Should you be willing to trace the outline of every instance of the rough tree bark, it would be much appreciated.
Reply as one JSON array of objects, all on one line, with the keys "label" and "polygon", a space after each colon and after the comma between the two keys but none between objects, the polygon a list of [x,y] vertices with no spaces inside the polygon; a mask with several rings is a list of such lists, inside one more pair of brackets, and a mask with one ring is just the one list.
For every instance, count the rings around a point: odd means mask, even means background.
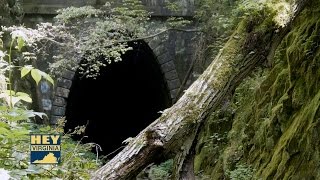
[{"label": "rough tree bark", "polygon": [[[122,179],[133,179],[141,170],[160,156],[171,156],[175,155],[175,173],[172,179],[193,179],[192,166],[193,151],[192,147],[195,143],[195,138],[197,135],[199,128],[210,111],[218,106],[225,95],[232,92],[239,83],[256,67],[264,61],[272,59],[275,50],[283,38],[288,33],[292,22],[310,0],[293,0],[289,2],[293,10],[291,18],[281,27],[275,24],[271,19],[270,14],[261,14],[257,16],[249,16],[241,21],[238,27],[224,47],[203,74],[194,82],[180,99],[170,108],[165,110],[160,117],[141,132],[116,156],[100,169],[96,171],[92,179],[105,179],[109,180]],[[282,11],[277,11],[276,15]]]}]

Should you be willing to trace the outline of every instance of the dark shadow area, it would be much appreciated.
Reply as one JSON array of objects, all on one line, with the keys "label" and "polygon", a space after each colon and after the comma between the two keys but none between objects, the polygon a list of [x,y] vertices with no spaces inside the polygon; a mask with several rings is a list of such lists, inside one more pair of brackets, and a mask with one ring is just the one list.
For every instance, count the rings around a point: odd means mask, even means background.
[{"label": "dark shadow area", "polygon": [[[170,96],[165,80],[158,64],[152,51],[146,43],[142,42],[135,43],[137,44],[132,44],[133,50],[127,52],[123,57],[123,61],[111,64],[101,70],[101,74],[96,80],[92,79],[81,78],[81,74],[77,73],[73,81],[68,100],[66,111],[67,124],[66,125],[66,130],[73,128],[79,125],[84,125],[89,122],[85,133],[88,137],[84,142],[94,142],[100,145],[103,150],[102,154],[106,155],[121,147],[122,141],[130,137],[134,137],[152,122],[160,116],[159,111],[169,107],[171,103]],[[113,154],[107,157],[110,158],[116,154]]]}]

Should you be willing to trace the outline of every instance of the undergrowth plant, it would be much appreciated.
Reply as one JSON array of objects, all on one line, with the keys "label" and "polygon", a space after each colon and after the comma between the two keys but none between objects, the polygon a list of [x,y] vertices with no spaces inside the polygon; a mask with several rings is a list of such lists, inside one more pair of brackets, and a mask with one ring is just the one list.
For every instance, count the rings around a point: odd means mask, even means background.
[{"label": "undergrowth plant", "polygon": [[[63,133],[63,128],[65,123],[64,119],[59,120],[56,127],[34,124],[32,120],[36,115],[40,117],[47,116],[43,113],[27,109],[26,103],[31,103],[32,99],[27,93],[14,91],[12,84],[13,80],[18,78],[12,75],[15,70],[19,69],[22,78],[29,74],[37,85],[42,78],[54,85],[53,79],[46,73],[29,65],[19,66],[15,65],[13,57],[13,50],[22,53],[24,47],[29,43],[27,35],[18,30],[10,32],[11,39],[7,53],[5,43],[0,39],[0,92],[0,178],[27,179],[50,179],[54,178],[61,179],[89,179],[91,172],[100,166],[101,162],[90,151],[95,144],[81,144],[81,142],[75,142],[71,140],[71,135],[76,134],[80,134],[84,131],[85,127],[79,127],[73,131],[67,133]],[[63,162],[59,165],[36,165],[30,164],[30,140],[29,133],[62,134],[62,147],[63,151],[62,156]]]},{"label": "undergrowth plant", "polygon": [[235,169],[231,171],[228,171],[227,173],[229,176],[231,180],[249,180],[253,178],[254,169],[251,169],[253,168],[245,164],[237,164]]}]

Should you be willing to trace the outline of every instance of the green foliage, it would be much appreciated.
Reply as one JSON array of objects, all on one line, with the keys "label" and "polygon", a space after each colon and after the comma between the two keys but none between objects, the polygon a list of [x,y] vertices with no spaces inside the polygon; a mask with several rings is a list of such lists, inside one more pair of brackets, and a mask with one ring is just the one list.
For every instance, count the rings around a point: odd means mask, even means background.
[{"label": "green foliage", "polygon": [[35,81],[37,85],[43,77],[45,79],[49,82],[53,85],[54,85],[54,81],[50,75],[33,67],[29,65],[27,65],[21,68],[21,78],[22,78],[28,74],[30,72],[31,72],[31,76]]},{"label": "green foliage", "polygon": [[[62,139],[62,164],[55,166],[56,165],[44,167],[40,165],[38,166],[33,166],[36,170],[28,175],[30,176],[28,177],[43,178],[43,177],[48,178],[75,179],[89,179],[92,173],[101,165],[101,161],[96,158],[94,154],[90,152],[91,148],[96,144],[91,143],[87,144],[82,144],[81,141],[75,143],[70,137],[75,134],[82,134],[86,128],[84,126],[76,128],[76,129],[65,134],[63,132],[65,123],[66,123],[65,119],[59,119],[57,125],[57,127],[53,128],[49,126],[38,126],[34,129],[33,133],[58,133],[63,134]],[[42,171],[43,167],[47,171]]]},{"label": "green foliage", "polygon": [[[54,178],[69,179],[89,179],[92,173],[101,165],[101,161],[94,156],[90,151],[94,144],[81,144],[81,142],[75,142],[71,139],[71,135],[83,133],[84,128],[80,128],[77,130],[72,131],[66,134],[63,134],[64,119],[59,119],[57,127],[44,126],[36,125],[32,123],[28,122],[16,124],[0,122],[0,139],[1,143],[0,147],[0,169],[3,168],[9,172],[12,178],[21,179],[50,179]],[[29,133],[41,133],[62,134],[62,164],[58,165],[33,165],[29,163],[30,150],[29,145],[30,141]]]},{"label": "green foliage", "polygon": [[1,14],[0,23],[2,25],[10,25],[14,24],[21,23],[22,20],[24,16],[24,13],[21,1],[19,0],[0,0],[0,16]]},{"label": "green foliage", "polygon": [[[205,0],[196,2],[197,8],[195,15],[203,32],[205,37],[199,45],[200,49],[198,53],[200,55],[198,59],[197,68],[201,68],[200,71],[204,69],[214,57],[218,54],[220,49],[224,46],[226,42],[238,23],[244,18],[248,18],[251,23],[257,23],[257,17],[263,17],[259,19],[264,19],[264,17],[268,17],[267,22],[276,23],[280,27],[284,25],[291,18],[295,8],[290,7],[287,2],[279,1],[280,2],[261,0]],[[263,28],[266,26],[264,25],[258,28]],[[208,61],[204,61],[205,58]]]},{"label": "green foliage", "polygon": [[[48,56],[48,51],[53,58],[53,62],[50,62],[50,68],[51,74],[60,75],[62,69],[66,68],[79,71],[85,78],[96,78],[99,74],[100,69],[114,62],[120,62],[123,54],[132,49],[128,44],[136,39],[142,39],[149,36],[153,33],[158,33],[160,28],[180,28],[190,23],[191,21],[176,17],[169,18],[167,23],[159,28],[154,26],[150,21],[150,14],[145,8],[140,0],[124,0],[120,3],[117,1],[109,1],[103,6],[98,9],[90,6],[80,7],[81,8],[71,7],[59,10],[54,25],[49,23],[43,23],[38,25],[37,29],[31,29],[20,27],[13,27],[13,29],[22,31],[34,40],[31,46],[32,52],[37,55],[39,61],[44,61]],[[38,81],[40,76],[34,76]],[[25,68],[23,74],[27,73]],[[45,43],[47,46],[40,46]]]},{"label": "green foliage", "polygon": [[25,76],[30,72],[32,77],[35,81],[37,85],[38,85],[38,84],[42,78],[46,79],[49,82],[53,85],[54,85],[54,81],[51,77],[51,76],[44,72],[39,70],[40,69],[36,69],[31,66],[24,66],[23,68],[22,66],[21,73],[21,78]]},{"label": "green foliage", "polygon": [[[102,7],[103,10],[87,6],[78,8],[72,7],[60,10],[56,18],[57,22],[53,25],[49,23],[40,24],[37,29],[33,29],[22,27],[13,27],[5,28],[6,31],[12,31],[19,35],[23,33],[28,36],[22,38],[28,42],[28,47],[32,53],[26,54],[26,58],[35,59],[34,53],[42,61],[48,58],[48,53],[55,49],[55,51],[60,51],[53,56],[55,61],[50,64],[52,74],[59,74],[62,68],[67,68],[77,70],[79,66],[79,61],[83,60],[79,69],[83,76],[88,77],[95,78],[99,73],[100,68],[112,62],[117,62],[121,60],[121,55],[132,48],[126,44],[132,39],[146,34],[145,25],[149,18],[149,14],[143,8],[140,1],[136,0],[125,0],[118,8],[111,8],[109,3]],[[37,83],[40,81],[40,75],[51,82],[53,81],[48,76],[35,70],[31,70],[31,74]],[[23,46],[21,38],[18,39],[18,48]],[[29,69],[24,69],[23,76]],[[42,46],[45,42],[46,46]]]},{"label": "green foliage", "polygon": [[218,160],[217,158],[223,153],[223,147],[227,146],[228,137],[227,139],[228,132],[231,128],[234,113],[236,109],[227,97],[223,105],[222,105],[214,112],[210,114],[206,120],[206,122],[201,131],[198,138],[198,142],[196,148],[196,154],[194,162],[194,168],[196,173],[200,179],[215,179],[213,178],[207,178],[207,175],[213,171],[214,167]]},{"label": "green foliage", "polygon": [[182,10],[182,7],[180,3],[176,1],[171,2],[170,0],[165,0],[165,2],[166,8],[170,10],[171,12],[176,13],[177,13]]},{"label": "green foliage", "polygon": [[199,39],[199,44],[195,47],[198,47],[196,54],[197,54],[196,65],[195,69],[197,73],[201,74],[218,53],[220,49],[224,46],[239,20],[237,16],[233,13],[237,6],[236,0],[205,0],[201,1],[195,1],[196,7],[195,16],[202,31],[203,35]]},{"label": "green foliage", "polygon": [[152,166],[149,171],[149,178],[153,180],[156,180],[169,179],[172,172],[173,165],[173,161],[172,159],[165,162],[164,162],[157,166]]},{"label": "green foliage", "polygon": [[[81,142],[75,142],[71,140],[71,135],[76,134],[80,134],[84,131],[84,127],[78,128],[74,131],[64,134],[63,129],[65,122],[63,119],[59,121],[58,125],[55,127],[35,125],[31,120],[36,116],[42,117],[47,115],[46,114],[27,109],[25,104],[21,101],[28,103],[32,102],[31,96],[23,92],[17,92],[12,89],[12,71],[18,67],[13,65],[14,59],[12,59],[12,51],[14,47],[19,51],[22,51],[25,45],[30,45],[29,39],[23,31],[11,31],[11,39],[8,55],[1,46],[0,55],[1,68],[0,79],[0,153],[0,167],[1,175],[9,176],[14,179],[50,179],[54,178],[67,179],[89,179],[91,173],[101,165],[100,160],[94,158],[93,154],[89,152],[95,144],[81,144]],[[62,139],[62,148],[64,152],[62,153],[63,163],[60,165],[31,165],[29,161],[30,149],[30,140],[29,133],[42,133],[63,134]],[[53,84],[53,79],[47,74],[29,65],[21,67],[21,76],[23,77],[30,73],[32,78],[38,83],[43,78],[47,80]],[[6,89],[8,84],[9,90]]]},{"label": "green foliage", "polygon": [[168,18],[166,22],[168,27],[175,28],[181,28],[186,26],[190,24],[191,24],[192,21],[184,19],[183,17],[172,17]]},{"label": "green foliage", "polygon": [[184,8],[186,8],[181,4],[184,2],[180,1],[170,0],[165,0],[165,4],[167,9],[170,10],[170,11],[173,16],[169,17],[166,21],[166,25],[171,28],[182,28],[192,23],[192,21],[185,19],[186,18],[175,16],[178,14],[182,14]]},{"label": "green foliage", "polygon": [[172,173],[173,165],[173,160],[171,159],[168,160],[158,165],[153,165],[149,167],[144,170],[137,176],[137,180],[148,179],[153,180],[157,180],[170,179]]},{"label": "green foliage", "polygon": [[[1,98],[4,98],[8,104],[8,105],[11,109],[18,101],[23,100],[27,102],[31,102],[31,101],[30,97],[26,94],[21,92],[14,92],[12,89],[12,74],[14,70],[13,68],[15,67],[12,58],[12,51],[15,44],[16,44],[15,48],[20,52],[21,52],[23,47],[28,44],[25,42],[29,40],[28,39],[27,35],[23,32],[19,30],[15,30],[10,33],[11,35],[11,40],[9,48],[9,53],[7,54],[2,50],[0,50],[2,66],[3,66],[2,71],[3,74],[7,72],[8,72],[8,76],[7,81],[9,89],[8,91],[5,91],[5,89],[2,89]],[[33,68],[30,65],[22,67],[21,71],[21,75],[22,77],[29,73],[30,70],[32,78],[36,81],[37,85],[38,84],[42,77],[43,77],[51,83],[54,84],[54,83],[53,79],[49,75],[44,72],[37,69]],[[5,60],[7,57],[7,61]],[[6,83],[6,81],[3,82]]]},{"label": "green foliage", "polygon": [[231,180],[249,180],[253,178],[253,174],[254,170],[249,166],[241,164],[238,164],[234,170],[228,172],[229,176]]},{"label": "green foliage", "polygon": [[[135,21],[143,23],[145,23],[146,20],[149,20],[150,13],[146,11],[141,1],[137,0],[123,0],[121,5],[118,5],[117,3],[117,7],[111,9],[111,13],[115,15],[124,20],[124,22],[129,21],[127,22]],[[111,5],[107,3],[106,5],[109,6]]]},{"label": "green foliage", "polygon": [[241,0],[236,11],[239,15],[259,15],[264,8],[265,10],[266,5],[266,1],[264,0]]},{"label": "green foliage", "polygon": [[239,16],[253,16],[251,17],[259,16],[263,16],[267,15],[267,17],[271,19],[269,20],[271,21],[280,27],[282,27],[291,19],[293,14],[295,10],[295,8],[290,6],[291,5],[287,2],[281,1],[276,1],[256,0],[243,0],[241,1],[240,2],[238,8],[233,12]]},{"label": "green foliage", "polygon": [[27,94],[22,92],[16,92],[11,90],[11,91],[9,90],[5,90],[7,91],[3,91],[0,95],[0,98],[3,98],[9,107],[10,105],[10,104],[14,107],[16,103],[17,103],[22,100],[23,101],[30,103],[32,102],[32,101],[31,97]]},{"label": "green foliage", "polygon": [[222,32],[227,31],[234,30],[232,29],[235,23],[235,19],[231,18],[234,12],[234,10],[237,4],[236,5],[236,0],[204,0],[205,1],[200,1],[196,2],[197,8],[195,16],[199,21],[201,26],[204,30],[205,32],[220,33],[224,33]]},{"label": "green foliage", "polygon": [[68,23],[73,21],[71,20],[75,20],[83,18],[96,17],[102,14],[104,12],[91,6],[83,6],[83,7],[76,8],[78,7],[70,7],[63,9],[57,10],[58,14],[55,18],[61,23]]},{"label": "green foliage", "polygon": [[[60,10],[56,18],[57,20],[57,25],[48,27],[40,27],[41,29],[53,34],[55,39],[59,39],[61,43],[55,43],[59,46],[60,54],[55,57],[55,62],[51,64],[51,72],[60,72],[59,70],[61,66],[68,67],[72,69],[78,69],[83,76],[89,78],[96,78],[99,74],[101,68],[113,62],[117,62],[122,60],[121,57],[124,53],[132,49],[127,43],[132,39],[146,35],[146,25],[149,19],[150,14],[145,9],[140,0],[124,0],[121,4],[117,4],[115,8],[111,8],[111,3],[107,2],[100,10],[89,6],[78,8],[73,7]],[[80,58],[83,60],[78,67]],[[67,26],[63,23],[67,22]],[[57,31],[52,29],[57,28]],[[61,34],[60,32],[65,32]]]},{"label": "green foliage", "polygon": [[266,79],[269,72],[268,69],[264,70],[260,68],[257,68],[257,70],[245,79],[236,89],[234,95],[233,100],[234,105],[238,108],[243,108],[244,105],[248,103],[248,101],[252,100],[252,94],[254,94],[256,90],[260,87],[262,81],[263,81]]}]

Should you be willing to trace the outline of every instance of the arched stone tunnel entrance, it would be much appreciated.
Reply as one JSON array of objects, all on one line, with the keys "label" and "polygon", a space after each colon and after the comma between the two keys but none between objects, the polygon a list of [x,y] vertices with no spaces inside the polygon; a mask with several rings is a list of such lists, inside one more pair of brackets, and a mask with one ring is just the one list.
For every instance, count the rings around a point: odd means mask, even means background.
[{"label": "arched stone tunnel entrance", "polygon": [[149,46],[144,42],[139,42],[133,45],[133,50],[127,52],[123,57],[123,61],[111,64],[101,70],[100,75],[96,80],[92,79],[81,78],[82,75],[76,72],[73,79],[66,105],[65,113],[67,121],[66,129],[74,128],[79,125],[86,125],[88,123],[85,135],[87,135],[86,142],[95,142],[101,146],[105,155],[110,153],[119,148],[123,140],[136,135],[160,115],[158,112],[170,106],[171,102],[170,92],[160,66],[157,61],[155,56]]}]

